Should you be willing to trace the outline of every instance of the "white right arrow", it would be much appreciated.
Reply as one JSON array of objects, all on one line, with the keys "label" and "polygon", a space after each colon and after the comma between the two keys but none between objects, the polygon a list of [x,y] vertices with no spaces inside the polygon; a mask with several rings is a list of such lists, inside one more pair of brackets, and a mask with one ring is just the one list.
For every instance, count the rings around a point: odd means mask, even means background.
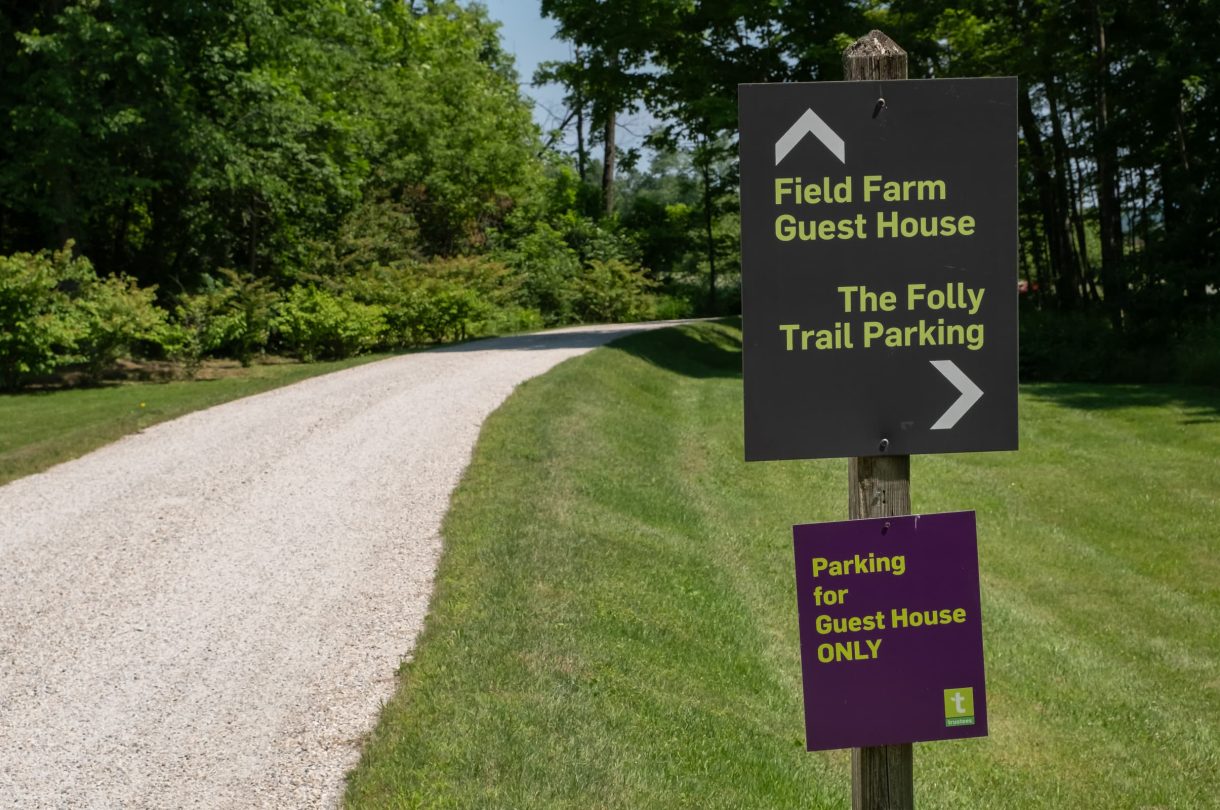
[{"label": "white right arrow", "polygon": [[930,363],[941,373],[960,391],[961,395],[939,419],[931,426],[931,430],[951,429],[982,396],[984,392],[971,380],[950,360],[934,360]]}]

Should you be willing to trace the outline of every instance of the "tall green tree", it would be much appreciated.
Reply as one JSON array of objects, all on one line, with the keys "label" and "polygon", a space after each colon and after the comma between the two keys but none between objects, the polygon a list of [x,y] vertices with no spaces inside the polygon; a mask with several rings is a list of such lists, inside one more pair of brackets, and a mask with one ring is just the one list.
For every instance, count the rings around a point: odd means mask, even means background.
[{"label": "tall green tree", "polygon": [[1206,0],[1170,5],[1153,1],[1069,3],[1063,0],[973,0],[947,8],[902,1],[886,4],[883,17],[913,56],[917,72],[935,76],[1016,74],[1020,78],[1019,105],[1022,151],[1024,257],[1043,291],[1043,303],[1068,308],[1100,302],[1117,331],[1134,331],[1134,336],[1173,332],[1182,312],[1202,317],[1215,312],[1219,234],[1213,224],[1220,209],[1220,167],[1210,143],[1220,108],[1220,78],[1213,50],[1220,35],[1220,6]]},{"label": "tall green tree", "polygon": [[537,193],[541,170],[539,137],[498,34],[483,8],[446,0],[378,4],[349,0],[52,0],[34,5],[0,5],[0,251],[54,247],[69,239],[102,270],[130,272],[169,291],[189,286],[224,267],[285,281],[312,270],[318,253],[369,200],[383,201],[410,219],[409,235],[423,255],[476,250],[516,203]]},{"label": "tall green tree", "polygon": [[[578,73],[571,62],[548,74],[595,97],[609,98],[602,108],[638,98],[661,123],[651,142],[660,149],[689,149],[701,191],[699,204],[708,288],[706,307],[716,310],[717,281],[721,267],[715,223],[720,212],[735,205],[730,198],[736,186],[735,150],[737,84],[751,82],[839,78],[839,52],[863,19],[857,5],[843,0],[779,0],[765,4],[740,0],[636,0],[608,3],[597,0],[543,0],[543,11],[560,22],[560,33],[588,59],[588,68]],[[603,181],[604,194],[611,188]]]}]

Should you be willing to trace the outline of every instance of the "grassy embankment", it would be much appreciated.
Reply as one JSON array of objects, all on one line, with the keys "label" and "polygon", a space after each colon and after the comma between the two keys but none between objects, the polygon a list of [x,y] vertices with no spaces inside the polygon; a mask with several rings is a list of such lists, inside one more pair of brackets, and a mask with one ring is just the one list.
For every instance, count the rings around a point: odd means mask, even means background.
[{"label": "grassy embankment", "polygon": [[247,368],[214,366],[206,370],[216,378],[171,382],[134,382],[114,383],[92,388],[76,388],[0,395],[0,485],[92,451],[121,437],[184,414],[322,374],[390,356],[376,355],[331,362],[264,364]]},{"label": "grassy embankment", "polygon": [[[524,386],[489,420],[445,526],[447,545],[427,630],[348,787],[350,807],[589,808],[836,808],[848,805],[848,754],[804,752],[790,524],[845,516],[845,461],[743,464],[738,331],[727,326],[701,325],[632,338],[559,367]],[[1220,390],[1039,384],[1022,389],[1021,452],[916,457],[912,468],[914,507],[920,512],[977,509],[992,737],[916,746],[916,789],[920,807],[1213,807],[1220,789]]]}]

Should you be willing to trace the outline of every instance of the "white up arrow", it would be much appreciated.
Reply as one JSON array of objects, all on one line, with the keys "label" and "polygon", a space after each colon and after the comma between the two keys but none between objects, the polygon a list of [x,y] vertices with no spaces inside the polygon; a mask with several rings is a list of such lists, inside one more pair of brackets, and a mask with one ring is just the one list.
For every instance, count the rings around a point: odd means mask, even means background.
[{"label": "white up arrow", "polygon": [[808,109],[784,134],[775,144],[775,164],[778,165],[807,134],[812,134],[828,148],[841,162],[845,164],[845,143],[812,109]]},{"label": "white up arrow", "polygon": [[950,360],[934,360],[930,363],[941,373],[961,392],[960,396],[940,418],[931,426],[932,430],[952,429],[961,418],[982,396],[984,392],[971,380]]}]

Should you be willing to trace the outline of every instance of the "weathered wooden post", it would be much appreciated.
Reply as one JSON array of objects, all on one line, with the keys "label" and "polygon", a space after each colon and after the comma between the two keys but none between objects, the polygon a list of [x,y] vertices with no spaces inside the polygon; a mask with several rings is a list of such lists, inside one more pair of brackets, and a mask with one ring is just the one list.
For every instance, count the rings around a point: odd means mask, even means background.
[{"label": "weathered wooden post", "polygon": [[975,516],[971,511],[911,515],[910,455],[1016,449],[1016,82],[1012,77],[907,81],[907,54],[884,34],[873,30],[843,52],[845,81],[740,86],[745,454],[747,461],[848,457],[849,520],[794,525],[793,542],[808,751],[851,748],[855,810],[913,809],[912,742],[985,737],[987,725]]},{"label": "weathered wooden post", "polygon": [[[852,810],[910,810],[913,806],[913,744],[905,744],[852,749]],[[849,518],[886,517],[911,514],[910,457],[905,455],[855,457],[848,460]],[[883,32],[873,30],[848,47],[843,54],[844,79],[851,81],[875,80],[879,82],[908,79],[907,53]],[[880,436],[878,452],[884,454],[889,440]],[[881,86],[877,114],[884,114],[883,91]]]}]

